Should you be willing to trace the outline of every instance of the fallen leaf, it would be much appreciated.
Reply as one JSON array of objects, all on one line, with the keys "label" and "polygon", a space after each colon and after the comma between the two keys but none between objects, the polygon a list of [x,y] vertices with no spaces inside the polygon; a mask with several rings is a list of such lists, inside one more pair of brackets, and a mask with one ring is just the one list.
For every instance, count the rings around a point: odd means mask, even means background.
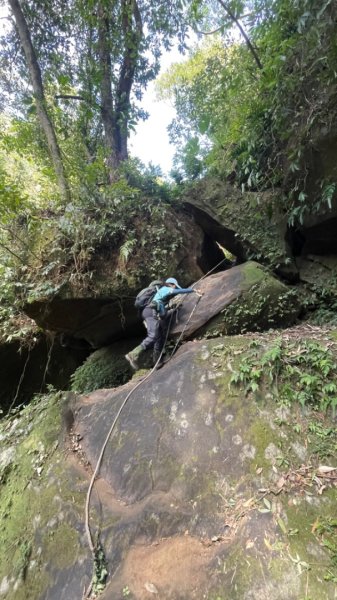
[{"label": "fallen leaf", "polygon": [[317,518],[316,520],[312,525],[311,529],[311,533],[315,533],[316,530],[319,524],[319,520]]},{"label": "fallen leaf", "polygon": [[264,542],[266,546],[268,549],[268,550],[272,551],[273,549],[268,539],[266,538],[264,538]]},{"label": "fallen leaf", "polygon": [[322,465],[318,467],[318,473],[320,473],[324,474],[325,473],[329,473],[336,470],[336,467],[331,467]]},{"label": "fallen leaf", "polygon": [[277,517],[277,522],[280,528],[284,534],[287,534],[287,528],[282,518],[281,517]]},{"label": "fallen leaf", "polygon": [[144,585],[145,589],[149,592],[154,594],[158,594],[158,591],[155,585],[149,582],[146,582]]}]

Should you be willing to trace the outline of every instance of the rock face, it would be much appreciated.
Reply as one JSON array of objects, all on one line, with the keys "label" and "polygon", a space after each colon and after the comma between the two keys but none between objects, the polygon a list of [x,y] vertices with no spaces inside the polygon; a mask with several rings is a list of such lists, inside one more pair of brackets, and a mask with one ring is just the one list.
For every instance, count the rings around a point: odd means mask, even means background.
[{"label": "rock face", "polygon": [[34,395],[46,391],[46,386],[51,385],[57,389],[69,389],[70,376],[88,355],[88,348],[75,348],[63,347],[55,336],[45,336],[37,333],[35,341],[31,340],[29,344],[21,346],[18,341],[14,341],[0,344],[0,409],[7,410],[11,405],[16,406],[29,402]]},{"label": "rock face", "polygon": [[197,183],[186,192],[184,200],[186,207],[194,216],[196,221],[207,234],[236,256],[240,262],[253,257],[279,271],[290,279],[296,279],[297,270],[293,260],[292,253],[286,239],[287,225],[286,216],[281,214],[279,208],[281,204],[276,192],[248,192],[242,193],[237,189],[217,178],[207,178]]},{"label": "rock face", "polygon": [[[194,333],[205,326],[207,330],[215,325],[215,316],[221,313],[217,320],[217,332],[231,334],[249,330],[262,330],[279,325],[284,326],[293,322],[298,313],[298,304],[287,287],[256,263],[249,262],[209,276],[197,285],[204,292],[204,296],[196,308],[195,313],[184,333],[184,339],[188,339]],[[134,306],[134,300],[130,298],[109,301],[91,299],[55,300],[47,304],[35,301],[33,309],[37,311],[36,321],[53,330],[62,330],[74,338],[84,339],[93,346],[97,348],[121,339],[141,336],[144,332],[141,321]],[[185,299],[180,312],[180,325],[174,327],[173,334],[179,334],[195,303],[195,295]]]},{"label": "rock face", "polygon": [[[280,211],[283,201],[279,192],[275,191],[253,192],[243,192],[217,178],[207,178],[195,184],[185,193],[184,200],[187,210],[193,214],[197,223],[211,239],[216,241],[236,256],[239,262],[252,258],[271,267],[289,281],[298,281],[299,265],[294,257],[299,256],[305,257],[310,254],[322,255],[337,254],[337,194],[335,190],[329,201],[323,199],[322,182],[334,181],[335,165],[335,155],[331,150],[336,146],[327,144],[330,149],[327,157],[325,152],[316,152],[310,160],[313,162],[307,184],[308,206],[313,207],[303,215],[303,223],[297,224],[296,228],[288,226],[286,213]],[[321,161],[320,165],[315,164],[317,160]]]},{"label": "rock face", "polygon": [[299,304],[292,290],[279,281],[260,265],[252,261],[216,274],[203,279],[196,287],[204,294],[200,300],[193,294],[182,296],[183,300],[178,313],[178,323],[170,330],[173,336],[183,335],[183,339],[190,339],[194,334],[201,335],[216,336],[220,334],[231,335],[247,331],[256,331],[289,325],[295,321],[299,311]]},{"label": "rock face", "polygon": [[311,210],[304,212],[302,232],[305,242],[303,252],[317,254],[337,253],[336,227],[337,221],[337,193],[335,184],[337,173],[336,160],[337,136],[336,125],[329,128],[324,127],[317,129],[310,144],[306,147],[303,159],[307,174],[305,178],[304,189],[307,196],[306,201]]},{"label": "rock face", "polygon": [[219,260],[220,251],[215,242],[205,238],[204,233],[191,217],[183,213],[177,213],[168,207],[157,215],[147,216],[142,221],[138,215],[132,226],[133,242],[112,244],[104,248],[96,248],[84,274],[68,272],[64,272],[61,286],[48,286],[52,291],[46,295],[44,283],[41,276],[41,288],[34,289],[34,294],[24,308],[25,312],[43,329],[66,334],[72,338],[85,340],[96,348],[137,333],[137,315],[133,305],[136,294],[152,280],[164,278],[174,275],[185,285],[198,278]]},{"label": "rock face", "polygon": [[[89,522],[94,540],[98,534],[108,569],[108,583],[101,600],[147,600],[156,595],[163,600],[192,600],[226,598],[233,600],[297,600],[305,596],[325,600],[334,599],[335,583],[324,579],[330,564],[328,550],[322,543],[318,523],[333,512],[336,500],[334,479],[324,481],[325,487],[319,485],[319,454],[315,453],[316,434],[306,437],[301,433],[313,417],[276,405],[266,393],[255,399],[229,383],[231,376],[252,341],[252,337],[240,336],[186,343],[169,363],[141,383],[130,397],[106,446],[98,479],[91,497]],[[0,594],[9,600],[81,600],[92,574],[92,558],[87,547],[84,524],[84,503],[89,480],[117,411],[139,378],[116,390],[100,390],[87,396],[71,397],[64,401],[43,399],[39,408],[29,407],[19,419],[7,423],[0,431],[2,446],[0,462],[4,479],[1,488]],[[321,415],[322,426],[330,423]],[[332,433],[331,448],[337,442]],[[335,348],[332,338],[327,345]]]},{"label": "rock face", "polygon": [[[70,375],[80,366],[76,374],[77,385],[73,389],[83,392],[108,386],[114,387],[129,380],[132,374],[124,355],[139,343],[146,334],[139,315],[134,307],[134,299],[128,297],[122,300],[86,298],[70,299],[56,298],[49,303],[45,301],[35,301],[31,308],[37,311],[37,322],[54,331],[62,331],[61,335],[51,334],[49,346],[43,339],[31,349],[19,349],[18,344],[7,344],[0,348],[3,387],[0,398],[3,407],[8,408],[15,397],[16,406],[23,401],[27,402],[34,394],[44,392],[48,383],[59,389],[68,388]],[[198,285],[204,295],[197,303],[195,294],[184,296],[179,311],[179,323],[174,324],[171,333],[174,338],[189,339],[195,335],[213,337],[248,331],[259,331],[278,326],[286,326],[294,322],[299,312],[298,303],[292,291],[257,263],[248,262],[210,276],[202,280]],[[141,359],[141,368],[151,366],[152,350]],[[101,348],[97,353],[90,357],[85,365],[80,365],[93,348]]]}]

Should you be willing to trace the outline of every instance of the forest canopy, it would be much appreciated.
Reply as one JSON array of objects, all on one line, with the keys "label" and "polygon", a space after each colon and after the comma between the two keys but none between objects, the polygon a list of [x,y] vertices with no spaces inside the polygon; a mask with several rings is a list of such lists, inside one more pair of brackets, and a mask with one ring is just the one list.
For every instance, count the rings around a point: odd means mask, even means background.
[{"label": "forest canopy", "polygon": [[[1,316],[5,320],[35,286],[43,271],[44,277],[72,261],[78,274],[98,244],[106,240],[112,220],[125,230],[128,210],[141,209],[145,197],[156,202],[176,201],[181,185],[209,175],[215,175],[244,190],[279,189],[289,224],[302,223],[307,214],[330,206],[336,190],[335,177],[324,172],[312,179],[308,168],[322,136],[334,130],[336,111],[337,41],[337,6],[332,0],[122,0],[1,0],[5,25],[1,39],[0,96],[0,156],[1,232],[0,236]],[[159,97],[173,100],[177,114],[170,126],[171,141],[177,149],[171,182],[162,182],[159,168],[146,166],[129,156],[128,135],[147,115],[142,106],[142,98],[148,84],[158,76],[162,54],[174,46],[185,54],[185,59],[160,76],[157,86]],[[125,240],[124,251],[128,253],[135,243],[132,237]]]}]

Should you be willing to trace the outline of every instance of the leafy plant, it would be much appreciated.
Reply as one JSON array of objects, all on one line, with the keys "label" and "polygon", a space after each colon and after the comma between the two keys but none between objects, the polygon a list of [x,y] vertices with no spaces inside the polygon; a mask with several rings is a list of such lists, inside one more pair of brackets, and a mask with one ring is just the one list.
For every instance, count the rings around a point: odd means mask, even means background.
[{"label": "leafy plant", "polygon": [[277,401],[288,405],[294,402],[298,403],[303,407],[309,405],[317,410],[326,411],[331,408],[333,418],[335,417],[337,404],[337,386],[335,382],[337,375],[337,365],[335,357],[331,350],[316,342],[308,340],[299,340],[295,342],[288,343],[278,337],[271,346],[262,352],[254,346],[241,362],[239,369],[232,373],[231,384],[244,384],[246,393],[259,391],[265,382],[269,382],[273,397]]},{"label": "leafy plant", "polygon": [[335,89],[337,66],[336,25],[336,5],[330,0],[323,3],[318,0],[286,0],[255,2],[230,2],[233,13],[240,20],[253,43],[261,65],[256,64],[248,44],[230,41],[229,26],[233,25],[217,2],[206,4],[195,0],[193,17],[196,28],[210,34],[212,30],[218,33],[206,37],[203,45],[196,46],[185,63],[173,65],[160,79],[159,90],[161,97],[169,97],[175,104],[177,115],[170,128],[172,141],[181,143],[177,158],[176,170],[180,168],[182,178],[191,176],[189,164],[201,162],[201,171],[228,177],[244,190],[259,190],[278,186],[283,190],[282,203],[290,224],[303,223],[306,215],[331,207],[336,194],[336,184],[329,170],[318,175],[311,172],[315,146],[319,141],[321,128],[330,129],[331,114],[336,114]]},{"label": "leafy plant", "polygon": [[108,576],[107,564],[103,549],[99,544],[95,551],[94,564],[94,573],[92,583],[92,587],[94,594],[99,594],[105,589],[107,576]]},{"label": "leafy plant", "polygon": [[314,524],[313,529],[321,539],[323,544],[329,552],[331,560],[331,568],[327,570],[327,571],[323,579],[337,583],[337,519],[330,517],[325,517],[320,519]]}]

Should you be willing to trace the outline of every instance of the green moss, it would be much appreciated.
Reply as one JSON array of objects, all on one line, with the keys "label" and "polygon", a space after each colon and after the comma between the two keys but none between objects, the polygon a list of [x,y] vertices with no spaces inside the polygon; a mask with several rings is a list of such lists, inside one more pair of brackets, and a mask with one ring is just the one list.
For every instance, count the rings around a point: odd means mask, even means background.
[{"label": "green moss", "polygon": [[116,349],[115,344],[114,346],[102,348],[96,351],[75,371],[71,377],[72,382],[71,387],[72,391],[83,393],[87,393],[102,388],[112,388],[123,384],[131,378],[132,372],[130,367],[124,357]]},{"label": "green moss", "polygon": [[[0,487],[0,582],[6,578],[10,583],[7,600],[26,600],[39,598],[50,584],[49,576],[45,572],[46,555],[41,556],[39,550],[42,543],[48,550],[50,562],[61,561],[64,566],[72,564],[76,555],[74,549],[78,534],[68,525],[61,523],[55,531],[48,524],[52,519],[57,524],[59,510],[55,500],[62,488],[62,501],[71,503],[71,507],[80,500],[62,483],[64,456],[57,450],[61,427],[62,400],[60,393],[43,397],[23,411],[16,421],[10,420],[2,422],[1,433],[13,430],[5,439],[4,446],[10,448],[15,447],[15,455],[8,471],[5,484]],[[49,471],[53,464],[53,472]]]},{"label": "green moss", "polygon": [[281,327],[291,324],[297,316],[299,309],[299,303],[295,291],[286,287],[283,283],[271,277],[265,269],[253,262],[248,262],[243,267],[243,280],[240,285],[242,292],[238,298],[227,306],[199,331],[204,333],[206,337],[213,337],[223,335],[234,335],[251,331],[262,331],[277,327]]},{"label": "green moss", "polygon": [[241,285],[245,291],[251,288],[251,286],[258,284],[266,278],[267,270],[260,265],[253,261],[249,261],[243,265],[243,272],[244,280]]},{"label": "green moss", "polygon": [[329,331],[329,337],[331,337],[336,343],[337,341],[337,330],[333,330],[335,329]]},{"label": "green moss", "polygon": [[[319,563],[308,551],[309,545],[315,545],[324,551],[324,544],[321,537],[321,524],[328,523],[331,519],[335,519],[336,493],[336,489],[330,489],[322,496],[316,497],[315,502],[311,504],[303,499],[297,498],[297,505],[287,505],[285,509],[287,517],[287,522],[289,529],[298,530],[299,534],[289,538],[290,550],[292,555],[298,555],[309,564],[315,562],[315,570],[320,573],[320,576],[323,580],[329,568],[333,570],[337,579],[337,571],[336,564],[331,564],[331,557],[329,553],[329,547],[325,547],[326,560],[320,558]],[[336,543],[336,553],[337,551],[337,535],[335,531],[334,536]],[[308,500],[311,500],[311,495]]]},{"label": "green moss", "polygon": [[294,304],[294,294],[293,290],[287,290],[283,284],[272,282],[266,278],[253,286],[237,300],[229,305],[222,313],[224,321],[226,325],[226,334],[242,333],[246,331],[260,331],[275,327],[284,325],[293,321],[296,314],[296,304]]},{"label": "green moss", "polygon": [[257,414],[245,435],[245,439],[256,448],[256,454],[251,465],[251,471],[255,473],[256,466],[264,468],[270,468],[270,461],[265,456],[265,449],[272,443],[277,445],[278,437],[275,431],[264,421],[259,419]]},{"label": "green moss", "polygon": [[51,530],[44,542],[44,560],[56,567],[60,569],[64,568],[68,568],[75,563],[78,556],[78,552],[80,545],[79,536],[75,529],[74,529],[65,523],[61,523],[56,530]]},{"label": "green moss", "polygon": [[223,570],[223,574],[224,583],[222,587],[218,586],[208,597],[208,600],[224,600],[228,598],[232,600],[242,600],[247,592],[253,589],[258,576],[261,572],[261,562],[254,556],[246,551],[244,547],[240,547],[239,542],[231,547],[230,552],[224,561]]}]

